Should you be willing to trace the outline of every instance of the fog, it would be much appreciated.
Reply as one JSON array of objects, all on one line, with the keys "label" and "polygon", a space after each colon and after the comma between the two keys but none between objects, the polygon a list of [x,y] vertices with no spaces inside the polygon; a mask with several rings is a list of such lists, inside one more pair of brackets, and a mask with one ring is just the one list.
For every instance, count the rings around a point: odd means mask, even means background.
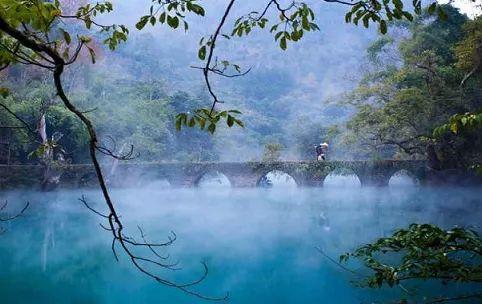
[{"label": "fog", "polygon": [[[321,255],[314,247],[322,248],[327,255],[335,257],[359,245],[390,234],[394,229],[415,222],[431,222],[448,228],[453,225],[478,226],[481,214],[481,189],[437,189],[413,187],[379,189],[375,188],[331,187],[320,189],[292,189],[282,188],[242,190],[228,188],[221,191],[216,187],[197,189],[164,189],[151,186],[129,190],[116,190],[112,192],[128,233],[135,233],[136,225],[141,225],[150,240],[164,241],[172,229],[179,236],[175,243],[161,251],[180,261],[182,270],[163,273],[169,277],[185,281],[201,272],[200,260],[207,262],[210,269],[208,279],[195,289],[212,296],[230,292],[230,303],[264,303],[276,300],[285,303],[293,303],[300,300],[306,303],[314,303],[319,301],[353,303],[396,296],[400,290],[383,289],[375,292],[354,287],[350,282],[353,278]],[[68,296],[72,303],[88,302],[103,303],[142,303],[161,300],[178,303],[192,303],[193,298],[166,287],[160,286],[133,270],[124,257],[116,264],[110,249],[109,236],[98,224],[101,219],[86,209],[77,200],[82,192],[96,209],[103,211],[101,195],[91,189],[45,193],[11,191],[2,193],[2,198],[11,202],[30,201],[32,206],[21,220],[9,223],[7,232],[2,237],[0,254],[3,266],[0,278],[3,282],[0,288],[3,298],[18,303],[29,303],[34,295],[39,302],[51,302]],[[9,208],[18,208],[14,202]]]}]

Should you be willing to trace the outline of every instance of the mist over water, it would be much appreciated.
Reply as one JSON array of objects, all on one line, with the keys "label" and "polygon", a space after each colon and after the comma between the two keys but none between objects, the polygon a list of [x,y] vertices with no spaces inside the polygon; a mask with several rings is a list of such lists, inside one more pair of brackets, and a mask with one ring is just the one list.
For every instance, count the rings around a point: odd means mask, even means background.
[{"label": "mist over water", "polygon": [[[150,240],[164,242],[172,229],[178,235],[177,241],[165,250],[174,260],[179,260],[182,270],[165,273],[166,277],[183,281],[195,279],[203,271],[199,261],[205,261],[209,267],[209,276],[196,290],[208,295],[222,296],[228,291],[230,295],[230,303],[363,303],[396,298],[400,295],[400,289],[364,290],[350,283],[354,278],[321,255],[315,248],[322,248],[326,254],[336,259],[341,254],[362,244],[390,234],[395,228],[404,227],[411,223],[434,223],[443,227],[479,225],[482,212],[482,189],[402,187],[374,188],[361,188],[347,185],[308,189],[277,186],[270,189],[234,189],[227,187],[204,187],[193,189],[170,189],[160,182],[143,188],[116,190],[112,193],[130,235],[137,235],[136,225],[141,225]],[[110,235],[97,224],[102,220],[86,209],[77,199],[83,194],[99,211],[104,207],[99,193],[90,189],[44,193],[12,191],[0,193],[0,198],[10,201],[9,209],[19,208],[24,201],[31,201],[31,207],[23,217],[3,227],[9,230],[0,237],[0,295],[8,303],[56,303],[199,303],[204,302],[170,288],[159,285],[138,273],[122,255],[120,263],[116,263],[110,248]],[[432,291],[443,291],[443,287],[437,285]],[[349,264],[354,270],[360,267],[356,264]]]}]

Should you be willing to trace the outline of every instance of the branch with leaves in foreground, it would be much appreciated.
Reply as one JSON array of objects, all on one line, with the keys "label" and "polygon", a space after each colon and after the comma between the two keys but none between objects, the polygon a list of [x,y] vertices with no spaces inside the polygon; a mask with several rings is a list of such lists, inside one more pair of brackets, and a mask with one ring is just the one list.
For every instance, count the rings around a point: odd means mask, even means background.
[{"label": "branch with leaves in foreground", "polygon": [[[357,282],[364,287],[379,288],[385,285],[392,287],[396,286],[405,289],[402,284],[408,282],[435,281],[445,285],[456,283],[463,283],[472,284],[476,286],[472,293],[455,296],[440,296],[425,300],[421,303],[442,303],[460,300],[477,299],[482,300],[482,239],[475,230],[458,227],[446,230],[430,224],[412,224],[406,229],[400,229],[396,231],[389,237],[379,239],[373,243],[361,246],[354,251],[340,256],[340,263],[344,263],[351,259],[359,260],[371,272]],[[408,300],[403,300],[399,303],[409,303]],[[409,297],[414,293],[408,293]]]}]

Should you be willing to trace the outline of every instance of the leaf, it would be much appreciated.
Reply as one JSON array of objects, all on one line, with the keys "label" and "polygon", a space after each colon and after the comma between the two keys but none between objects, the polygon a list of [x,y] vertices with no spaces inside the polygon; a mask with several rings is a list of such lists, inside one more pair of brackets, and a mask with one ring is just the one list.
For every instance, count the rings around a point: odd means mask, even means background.
[{"label": "leaf", "polygon": [[455,135],[458,131],[458,125],[457,123],[453,123],[451,124],[450,125],[450,129]]},{"label": "leaf", "polygon": [[196,117],[197,122],[201,129],[203,130],[205,127],[206,121],[205,119],[200,117]]},{"label": "leaf", "polygon": [[170,27],[175,29],[177,28],[179,24],[179,20],[177,16],[171,17],[172,16],[167,16],[167,22]]},{"label": "leaf", "polygon": [[95,64],[96,62],[96,56],[95,52],[92,48],[88,47],[89,55],[90,53],[92,63]]},{"label": "leaf", "polygon": [[239,125],[239,126],[244,128],[244,124],[241,120],[237,119],[234,119],[234,122]]},{"label": "leaf", "polygon": [[71,37],[69,33],[62,29],[61,30],[65,41],[69,46],[71,42]]},{"label": "leaf", "polygon": [[211,123],[208,127],[207,131],[208,130],[212,135],[214,133],[216,129],[216,125],[213,123]]},{"label": "leaf", "polygon": [[232,127],[234,123],[234,117],[230,115],[228,115],[227,120],[227,125],[230,127]]},{"label": "leaf", "polygon": [[345,21],[346,23],[350,23],[351,21],[352,16],[353,12],[352,11],[348,12],[345,16]]},{"label": "leaf", "polygon": [[196,14],[201,16],[205,16],[205,12],[204,8],[197,4],[192,3],[191,8],[192,11]]},{"label": "leaf", "polygon": [[201,60],[205,60],[206,56],[206,47],[205,45],[201,47],[198,52],[198,58]]},{"label": "leaf", "polygon": [[287,46],[287,41],[285,37],[284,37],[280,39],[280,47],[282,50],[286,50]]},{"label": "leaf", "polygon": [[369,20],[370,16],[371,15],[367,14],[362,18],[364,19],[362,19],[364,27],[367,28],[369,27]]},{"label": "leaf", "polygon": [[135,25],[138,30],[142,30],[145,26],[149,20],[149,16],[144,16],[139,20],[140,21],[135,24],[137,25]]},{"label": "leaf", "polygon": [[188,124],[189,127],[194,127],[196,123],[196,122],[193,116],[189,121]]},{"label": "leaf", "polygon": [[166,14],[164,11],[159,17],[159,22],[161,23],[165,23],[166,18]]},{"label": "leaf", "polygon": [[393,2],[396,8],[397,9],[401,10],[403,7],[403,2],[400,0],[393,0]]},{"label": "leaf", "polygon": [[402,11],[402,13],[407,19],[408,20],[412,22],[413,20],[413,15],[407,11]]},{"label": "leaf", "polygon": [[385,20],[381,20],[380,23],[380,31],[382,34],[386,34],[387,32],[387,24]]}]

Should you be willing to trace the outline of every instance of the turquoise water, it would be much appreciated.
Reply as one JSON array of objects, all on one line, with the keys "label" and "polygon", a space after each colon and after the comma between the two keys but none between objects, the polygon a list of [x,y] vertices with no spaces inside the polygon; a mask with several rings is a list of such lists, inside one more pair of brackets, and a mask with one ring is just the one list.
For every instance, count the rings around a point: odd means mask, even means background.
[{"label": "turquoise water", "polygon": [[[403,227],[413,222],[431,222],[446,227],[454,225],[479,225],[482,217],[482,189],[454,189],[407,187],[375,189],[365,188],[331,188],[307,189],[290,188],[237,190],[233,189],[170,189],[160,190],[150,187],[145,189],[113,191],[114,197],[129,233],[137,235],[137,225],[141,225],[151,240],[164,241],[171,230],[175,230],[178,240],[164,251],[180,262],[182,270],[161,272],[165,277],[183,281],[197,278],[202,270],[200,260],[209,265],[209,277],[194,290],[210,296],[223,296],[229,292],[229,303],[376,303],[400,297],[402,290],[396,289],[367,290],[353,285],[354,277],[321,255],[315,248],[320,247],[330,256],[335,257],[362,244],[389,234],[397,227]],[[116,262],[111,251],[109,234],[99,226],[100,219],[86,209],[77,199],[83,194],[101,210],[102,202],[97,192],[76,190],[49,193],[23,192],[0,192],[0,199],[9,201],[9,210],[19,209],[24,201],[30,201],[31,206],[22,218],[1,225],[8,230],[0,236],[0,303],[208,303],[199,299],[156,283],[135,271],[125,257],[120,252],[120,262]],[[427,293],[434,292],[457,293],[465,287],[454,287],[449,290],[444,286],[432,285],[421,291]],[[350,264],[352,268],[362,271],[357,264]]]}]

